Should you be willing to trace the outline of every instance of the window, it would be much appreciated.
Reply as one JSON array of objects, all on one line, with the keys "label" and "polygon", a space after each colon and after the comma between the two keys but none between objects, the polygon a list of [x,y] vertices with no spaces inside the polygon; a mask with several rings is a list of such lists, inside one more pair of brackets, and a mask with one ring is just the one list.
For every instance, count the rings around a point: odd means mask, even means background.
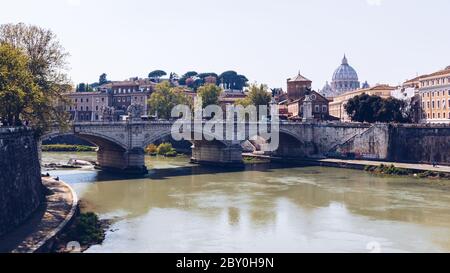
[{"label": "window", "polygon": [[101,98],[101,101],[104,102],[104,98]]},{"label": "window", "polygon": [[86,111],[89,111],[89,107],[87,105],[86,107]]},{"label": "window", "polygon": [[99,109],[98,104],[96,107],[96,111],[100,110]]},{"label": "window", "polygon": [[83,111],[83,106],[81,106],[81,111]]},{"label": "window", "polygon": [[437,108],[440,109],[440,101],[438,99],[437,104]]},{"label": "window", "polygon": [[327,112],[327,107],[328,106],[324,105],[322,107],[322,112],[325,113]]},{"label": "window", "polygon": [[432,116],[433,119],[435,119],[435,113],[433,113]]},{"label": "window", "polygon": [[81,103],[83,103],[83,98],[81,98]]},{"label": "window", "polygon": [[320,112],[320,106],[319,105],[315,105],[315,112]]},{"label": "window", "polygon": [[89,99],[86,99],[87,104],[89,101]]},{"label": "window", "polygon": [[438,114],[438,118],[441,118],[441,114],[439,112]]},{"label": "window", "polygon": [[432,107],[434,110],[435,106],[435,101],[432,101]]},{"label": "window", "polygon": [[79,100],[75,99],[75,103],[79,102],[77,101]]}]

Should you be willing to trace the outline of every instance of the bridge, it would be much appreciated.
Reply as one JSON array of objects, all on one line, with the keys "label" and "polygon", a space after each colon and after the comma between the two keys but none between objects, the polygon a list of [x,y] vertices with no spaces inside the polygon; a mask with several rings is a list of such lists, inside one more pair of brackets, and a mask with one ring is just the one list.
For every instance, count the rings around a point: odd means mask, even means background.
[{"label": "bridge", "polygon": [[[44,135],[41,140],[46,140],[63,135],[74,135],[98,146],[97,161],[101,168],[107,170],[116,170],[133,173],[143,173],[147,172],[145,165],[145,147],[162,139],[171,136],[173,121],[134,121],[130,120],[117,122],[77,122],[73,123],[70,130],[66,131],[54,130]],[[339,152],[341,145],[348,146],[348,142],[372,130],[374,126],[364,124],[342,123],[309,123],[280,121],[279,126],[279,144],[278,149],[272,153],[279,157],[286,157],[313,158],[324,157],[329,154]],[[250,123],[241,124],[246,127],[245,136],[239,140],[218,140],[208,141],[212,136],[206,135],[202,129],[198,130],[192,126],[194,134],[201,134],[202,139],[192,140],[192,161],[201,164],[236,165],[243,163],[241,143],[254,137],[249,129]],[[382,157],[383,151],[376,150],[384,143],[378,143],[378,145],[371,145],[369,153],[373,153],[375,157]],[[222,134],[227,135],[226,127]],[[267,126],[270,132],[270,122]],[[206,126],[204,121],[201,127]],[[235,129],[239,124],[235,124]]]}]

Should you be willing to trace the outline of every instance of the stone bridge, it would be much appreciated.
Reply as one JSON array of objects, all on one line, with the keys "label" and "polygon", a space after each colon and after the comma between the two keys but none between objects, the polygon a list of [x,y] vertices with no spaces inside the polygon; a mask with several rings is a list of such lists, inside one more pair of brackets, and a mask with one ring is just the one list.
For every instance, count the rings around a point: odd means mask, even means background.
[{"label": "stone bridge", "polygon": [[[42,141],[53,137],[70,134],[90,142],[99,147],[97,154],[98,163],[101,168],[108,170],[120,170],[125,172],[142,173],[147,171],[144,160],[145,156],[144,150],[146,146],[170,135],[174,122],[168,121],[123,121],[119,122],[75,122],[69,131],[63,132],[55,130],[43,136]],[[312,123],[286,122],[282,121],[279,125],[279,148],[272,154],[282,157],[297,157],[306,158],[323,157],[332,152],[336,151],[339,146],[362,134],[372,128],[372,125],[362,124],[338,123]],[[242,164],[242,150],[241,143],[253,137],[250,133],[250,124],[235,124],[234,133],[237,126],[245,126],[245,136],[239,140],[217,141],[219,140],[207,141],[208,137],[200,128],[206,125],[204,121],[202,125],[198,130],[193,124],[192,128],[195,134],[203,134],[203,138],[192,141],[192,161],[201,164],[208,164],[231,165]],[[227,135],[226,126],[222,134]],[[260,124],[253,124],[259,127]],[[270,122],[268,126],[270,132]]]}]

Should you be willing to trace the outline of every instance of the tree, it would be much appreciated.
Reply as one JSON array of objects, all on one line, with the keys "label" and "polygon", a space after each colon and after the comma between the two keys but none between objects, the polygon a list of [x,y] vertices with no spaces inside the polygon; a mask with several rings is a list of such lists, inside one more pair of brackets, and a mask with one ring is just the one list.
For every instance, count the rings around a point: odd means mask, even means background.
[{"label": "tree", "polygon": [[150,79],[154,79],[159,81],[160,78],[167,75],[167,73],[165,71],[161,70],[155,70],[153,71],[148,74],[148,78]]},{"label": "tree", "polygon": [[85,83],[82,83],[78,84],[78,86],[76,90],[76,92],[86,92],[87,88],[86,90],[86,85]]},{"label": "tree", "polygon": [[33,111],[33,105],[35,100],[42,100],[43,96],[39,92],[39,90],[33,82],[33,78],[28,68],[28,57],[18,49],[4,43],[0,45],[0,119],[3,124],[14,126],[22,125],[22,119],[28,120]]},{"label": "tree", "polygon": [[384,99],[378,96],[371,96],[367,94],[363,94],[354,97],[349,100],[345,106],[346,111],[353,121],[360,122],[367,122],[371,123],[378,122],[392,122],[403,123],[412,122],[411,118],[408,115],[408,104],[404,101],[393,98]]},{"label": "tree", "polygon": [[70,82],[66,74],[66,60],[69,55],[61,45],[52,31],[35,26],[21,23],[18,24],[5,24],[0,26],[0,43],[6,43],[18,49],[22,50],[28,58],[28,68],[32,76],[34,84],[40,89],[36,94],[44,94],[44,97],[36,96],[32,102],[33,106],[33,118],[28,117],[28,120],[35,129],[46,130],[49,126],[55,122],[63,127],[67,122],[67,114],[63,106],[69,102],[64,95],[71,90]]},{"label": "tree", "polygon": [[240,75],[238,74],[234,71],[227,71],[222,73],[219,77],[219,79],[225,89],[242,90],[246,85],[248,81],[248,80],[244,75]]},{"label": "tree", "polygon": [[209,84],[199,87],[197,92],[198,96],[202,98],[202,107],[204,108],[210,105],[218,105],[220,96],[222,93],[222,89],[219,87],[213,84]]},{"label": "tree", "polygon": [[198,74],[198,73],[194,71],[191,71],[187,72],[181,77],[186,79],[192,77],[199,75]]},{"label": "tree", "polygon": [[268,86],[263,84],[259,85],[255,84],[251,84],[249,88],[248,94],[246,98],[242,99],[236,101],[235,105],[241,105],[245,107],[250,105],[261,106],[269,106],[270,103],[272,99],[271,92],[270,94]]},{"label": "tree", "polygon": [[107,76],[108,75],[104,73],[100,75],[99,80],[99,85],[102,85],[108,83]]},{"label": "tree", "polygon": [[191,103],[188,97],[184,94],[182,89],[175,87],[171,87],[169,82],[165,81],[156,85],[155,90],[152,94],[149,100],[149,105],[151,113],[156,113],[159,118],[167,119],[171,119],[171,112],[173,108],[177,105],[190,105]]},{"label": "tree", "polygon": [[272,98],[271,94],[267,85],[262,84],[258,86],[257,84],[253,84],[249,86],[248,98],[253,105],[258,106],[269,106],[270,102],[271,102]]}]

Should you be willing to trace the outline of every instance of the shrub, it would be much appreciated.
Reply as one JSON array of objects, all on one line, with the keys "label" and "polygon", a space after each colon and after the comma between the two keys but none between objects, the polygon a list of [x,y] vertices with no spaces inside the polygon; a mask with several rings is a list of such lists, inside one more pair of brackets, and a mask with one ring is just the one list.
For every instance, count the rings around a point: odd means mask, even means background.
[{"label": "shrub", "polygon": [[172,150],[166,153],[165,156],[168,157],[176,157],[177,155],[177,153],[175,149],[172,149]]},{"label": "shrub", "polygon": [[79,242],[83,245],[94,244],[101,243],[104,238],[104,232],[101,226],[101,223],[96,214],[91,212],[87,213],[83,213],[77,218],[73,228],[70,232],[71,238],[77,238]]},{"label": "shrub", "polygon": [[92,152],[96,151],[97,148],[95,147],[79,145],[73,145],[59,144],[56,144],[52,145],[43,145],[42,147],[42,151],[49,152]]},{"label": "shrub", "polygon": [[145,150],[146,153],[149,154],[156,154],[157,152],[158,147],[155,145],[153,144],[151,144],[147,146]]},{"label": "shrub", "polygon": [[168,143],[163,143],[159,145],[157,149],[157,154],[160,155],[166,155],[167,153],[172,151],[173,150],[174,150],[172,146],[172,144]]}]

